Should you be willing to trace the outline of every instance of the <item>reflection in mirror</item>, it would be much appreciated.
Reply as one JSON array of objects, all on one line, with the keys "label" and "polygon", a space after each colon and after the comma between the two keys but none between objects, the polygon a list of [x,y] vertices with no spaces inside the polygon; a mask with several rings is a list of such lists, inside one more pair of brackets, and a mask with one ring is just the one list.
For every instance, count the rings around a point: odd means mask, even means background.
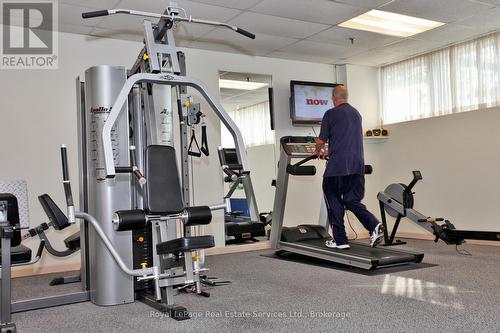
[{"label": "reflection in mirror", "polygon": [[[232,136],[225,127],[221,125],[221,146],[224,150],[219,150],[222,164],[233,164],[232,168],[236,175],[232,175],[227,172],[223,174],[224,180],[225,198],[229,203],[230,210],[225,213],[226,244],[241,244],[262,241],[266,240],[274,201],[274,188],[270,185],[276,177],[275,138],[274,132],[271,128],[270,96],[272,92],[272,77],[268,75],[219,71],[219,81],[221,104],[240,129],[245,143],[250,170],[242,170],[238,168],[238,161],[231,149],[235,146]],[[251,171],[250,175],[256,199],[260,221],[254,221],[250,216],[243,184],[245,175],[243,171]]]}]

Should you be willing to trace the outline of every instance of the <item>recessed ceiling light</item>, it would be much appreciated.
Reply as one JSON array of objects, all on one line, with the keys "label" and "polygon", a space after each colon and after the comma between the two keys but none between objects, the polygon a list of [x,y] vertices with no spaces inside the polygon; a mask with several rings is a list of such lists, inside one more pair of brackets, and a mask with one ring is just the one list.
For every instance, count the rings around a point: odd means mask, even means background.
[{"label": "recessed ceiling light", "polygon": [[340,24],[338,26],[349,28],[373,32],[400,37],[409,37],[440,26],[444,25],[445,23],[418,18],[415,17],[377,10],[372,10]]},{"label": "recessed ceiling light", "polygon": [[247,90],[255,90],[264,87],[268,85],[267,83],[255,82],[246,81],[232,80],[220,79],[219,82],[219,87],[222,88],[230,89]]}]

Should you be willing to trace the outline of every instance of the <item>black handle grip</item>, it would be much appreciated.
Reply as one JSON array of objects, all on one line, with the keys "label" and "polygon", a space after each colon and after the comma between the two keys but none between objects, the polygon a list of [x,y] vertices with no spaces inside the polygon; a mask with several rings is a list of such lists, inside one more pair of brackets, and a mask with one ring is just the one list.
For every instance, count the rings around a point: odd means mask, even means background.
[{"label": "black handle grip", "polygon": [[198,157],[198,158],[202,156],[201,152],[198,152],[188,151],[188,155],[191,156]]},{"label": "black handle grip", "polygon": [[37,250],[36,257],[39,258],[42,256],[43,251],[45,247],[45,241],[43,240],[42,239]]},{"label": "black handle grip", "polygon": [[444,221],[444,218],[432,218],[430,217],[426,219],[418,219],[418,222],[429,222],[431,223],[436,222],[440,222]]},{"label": "black handle grip", "polygon": [[72,194],[71,187],[69,180],[68,162],[67,155],[67,148],[64,144],[61,148],[62,171],[63,173],[63,185],[65,193],[66,198],[67,206],[70,207],[74,206]]},{"label": "black handle grip", "polygon": [[309,156],[296,163],[295,166],[300,166],[311,160],[319,158],[317,154],[313,154]]},{"label": "black handle grip", "polygon": [[68,165],[67,156],[67,147],[63,145],[62,147],[61,145],[61,157],[62,165],[63,181],[68,181],[69,179]]},{"label": "black handle grip", "polygon": [[109,14],[108,10],[100,10],[98,11],[86,12],[82,13],[82,18],[86,19],[88,18],[92,18],[105,16],[109,15]]},{"label": "black handle grip", "polygon": [[146,183],[146,179],[140,170],[136,169],[133,172],[133,173],[137,179],[139,183],[139,184],[144,185]]},{"label": "black handle grip", "polygon": [[255,39],[255,34],[249,32],[241,28],[237,27],[236,32],[241,34],[251,39]]},{"label": "black handle grip", "polygon": [[288,165],[287,168],[287,173],[288,173],[295,176],[313,176],[316,174],[316,170],[315,166],[306,166],[292,165]]},{"label": "black handle grip", "polygon": [[115,168],[115,172],[118,173],[132,173],[133,171],[133,167],[129,166],[131,167],[124,167],[116,166]]}]

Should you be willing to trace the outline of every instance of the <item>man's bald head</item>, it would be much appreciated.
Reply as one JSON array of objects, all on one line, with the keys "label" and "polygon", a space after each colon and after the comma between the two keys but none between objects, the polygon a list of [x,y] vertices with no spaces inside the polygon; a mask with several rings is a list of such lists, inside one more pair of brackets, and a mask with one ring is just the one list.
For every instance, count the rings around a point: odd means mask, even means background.
[{"label": "man's bald head", "polygon": [[336,99],[341,100],[345,100],[344,104],[349,98],[349,92],[347,91],[347,87],[342,84],[340,84],[333,89],[333,98]]}]

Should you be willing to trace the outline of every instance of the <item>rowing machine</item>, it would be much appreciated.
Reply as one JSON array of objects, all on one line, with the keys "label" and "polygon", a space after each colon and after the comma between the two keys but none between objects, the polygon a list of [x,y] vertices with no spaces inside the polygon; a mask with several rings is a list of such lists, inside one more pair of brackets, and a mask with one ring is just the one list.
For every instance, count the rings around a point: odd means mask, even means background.
[{"label": "rowing machine", "polygon": [[[395,238],[400,222],[404,216],[435,236],[435,242],[442,240],[447,244],[461,245],[467,239],[496,241],[500,241],[500,232],[463,230],[458,230],[450,221],[443,218],[434,218],[425,216],[413,208],[414,204],[414,192],[411,191],[418,181],[423,179],[420,171],[413,171],[413,180],[407,185],[400,183],[391,184],[383,191],[378,193],[377,197],[379,201],[382,220],[384,227],[384,246],[400,245],[406,243]],[[390,234],[387,225],[386,213],[396,219],[394,226]],[[445,221],[442,224],[437,223]]]}]

